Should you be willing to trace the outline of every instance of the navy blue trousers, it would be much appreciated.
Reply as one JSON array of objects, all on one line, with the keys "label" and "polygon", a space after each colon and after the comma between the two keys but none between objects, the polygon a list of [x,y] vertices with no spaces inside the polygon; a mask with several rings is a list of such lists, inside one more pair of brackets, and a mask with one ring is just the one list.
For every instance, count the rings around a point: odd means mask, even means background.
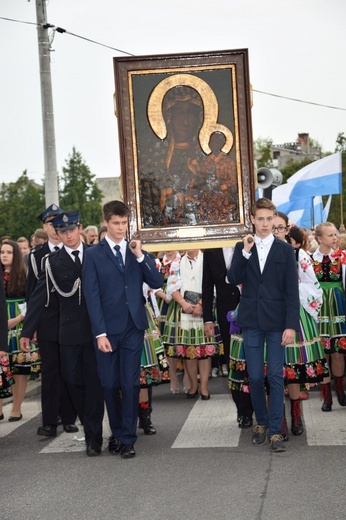
[{"label": "navy blue trousers", "polygon": [[[269,437],[275,434],[281,434],[281,425],[283,417],[284,385],[283,369],[284,365],[285,347],[281,346],[282,332],[267,332],[260,329],[243,328],[244,347],[249,379],[251,398],[256,417],[257,424],[268,426],[268,433]],[[269,408],[267,410],[266,395],[264,381],[264,346],[265,342],[267,347],[267,375],[270,389]]]},{"label": "navy blue trousers", "polygon": [[108,353],[103,353],[96,348],[99,375],[103,391],[111,430],[113,435],[124,444],[134,444],[138,438],[136,434],[140,385],[140,364],[144,338],[144,331],[137,328],[134,323],[129,315],[127,326],[123,334],[107,336],[112,346],[112,352]]}]

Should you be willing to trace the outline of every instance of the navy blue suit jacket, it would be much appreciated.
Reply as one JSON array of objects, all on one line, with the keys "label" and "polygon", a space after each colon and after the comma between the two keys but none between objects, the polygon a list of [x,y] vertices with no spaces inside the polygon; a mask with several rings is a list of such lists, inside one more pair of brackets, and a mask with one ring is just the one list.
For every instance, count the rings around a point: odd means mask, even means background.
[{"label": "navy blue suit jacket", "polygon": [[144,330],[148,327],[143,292],[143,282],[147,283],[152,289],[159,289],[163,284],[163,277],[156,267],[155,261],[143,250],[144,260],[139,263],[127,244],[125,263],[125,273],[121,272],[116,258],[107,241],[104,239],[99,243],[87,249],[83,261],[83,289],[92,326],[93,333],[95,337],[103,333],[110,335],[117,335],[123,333],[126,327],[129,312],[138,329]]},{"label": "navy blue suit jacket", "polygon": [[229,282],[235,285],[242,284],[242,293],[238,310],[237,325],[242,328],[260,328],[265,331],[283,331],[287,329],[299,330],[299,294],[297,266],[293,246],[275,237],[271,247],[262,274],[260,269],[256,245],[251,248],[251,257],[247,260],[242,254],[243,242],[237,242],[230,269],[227,274]]}]

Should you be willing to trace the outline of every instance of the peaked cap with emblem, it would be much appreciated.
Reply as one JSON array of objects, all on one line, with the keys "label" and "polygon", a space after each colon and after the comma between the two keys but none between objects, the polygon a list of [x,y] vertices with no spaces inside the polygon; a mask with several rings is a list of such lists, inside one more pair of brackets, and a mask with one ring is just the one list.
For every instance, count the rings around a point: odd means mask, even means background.
[{"label": "peaked cap with emblem", "polygon": [[55,204],[52,204],[44,210],[37,218],[43,222],[45,222],[47,218],[56,216],[57,215],[63,212],[63,210]]},{"label": "peaked cap with emblem", "polygon": [[79,210],[73,210],[71,211],[61,212],[52,219],[52,224],[56,230],[61,231],[74,230],[79,224]]}]

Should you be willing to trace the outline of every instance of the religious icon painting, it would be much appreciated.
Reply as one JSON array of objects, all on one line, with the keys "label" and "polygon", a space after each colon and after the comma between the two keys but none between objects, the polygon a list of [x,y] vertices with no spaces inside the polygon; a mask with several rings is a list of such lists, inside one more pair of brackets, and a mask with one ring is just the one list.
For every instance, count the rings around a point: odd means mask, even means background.
[{"label": "religious icon painting", "polygon": [[131,208],[130,235],[140,237],[148,250],[186,249],[187,245],[199,248],[221,247],[252,231],[250,209],[255,197],[254,166],[252,145],[251,100],[247,50],[236,50],[175,55],[114,58],[116,110],[118,120],[121,157],[123,200]]}]

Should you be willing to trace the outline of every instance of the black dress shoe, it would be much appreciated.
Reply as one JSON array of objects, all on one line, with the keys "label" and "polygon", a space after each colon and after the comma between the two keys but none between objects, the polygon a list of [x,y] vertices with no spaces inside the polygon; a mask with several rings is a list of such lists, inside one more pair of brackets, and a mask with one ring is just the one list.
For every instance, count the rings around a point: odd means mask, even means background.
[{"label": "black dress shoe", "polygon": [[238,424],[239,428],[246,429],[244,428],[249,428],[253,425],[253,421],[251,417],[244,416],[240,416],[238,419]]},{"label": "black dress shoe", "polygon": [[206,395],[205,395],[201,393],[201,399],[205,401],[210,399],[210,393],[209,393]]},{"label": "black dress shoe", "polygon": [[22,415],[21,413],[19,417],[11,416],[9,417],[8,422],[16,422],[21,420],[22,419]]},{"label": "black dress shoe", "polygon": [[56,437],[57,435],[57,427],[53,425],[46,425],[44,426],[40,426],[37,431],[37,435],[49,437]]},{"label": "black dress shoe", "polygon": [[88,443],[86,449],[87,456],[92,457],[101,455],[101,447],[97,445],[94,443]]},{"label": "black dress shoe", "polygon": [[3,420],[4,419],[4,415],[2,413],[0,416],[0,420]]},{"label": "black dress shoe", "polygon": [[75,433],[79,431],[78,427],[76,425],[72,424],[66,424],[64,425],[63,426],[63,430],[67,433]]},{"label": "black dress shoe", "polygon": [[198,397],[198,388],[195,393],[192,393],[192,394],[188,392],[186,395],[186,398],[189,399],[193,399],[197,397]]},{"label": "black dress shoe", "polygon": [[121,454],[121,457],[127,459],[135,457],[136,454],[133,445],[128,445],[124,444],[122,446],[120,454]]},{"label": "black dress shoe", "polygon": [[109,439],[108,446],[108,450],[110,453],[111,454],[116,454],[120,452],[122,448],[122,443],[112,435],[111,435]]}]

